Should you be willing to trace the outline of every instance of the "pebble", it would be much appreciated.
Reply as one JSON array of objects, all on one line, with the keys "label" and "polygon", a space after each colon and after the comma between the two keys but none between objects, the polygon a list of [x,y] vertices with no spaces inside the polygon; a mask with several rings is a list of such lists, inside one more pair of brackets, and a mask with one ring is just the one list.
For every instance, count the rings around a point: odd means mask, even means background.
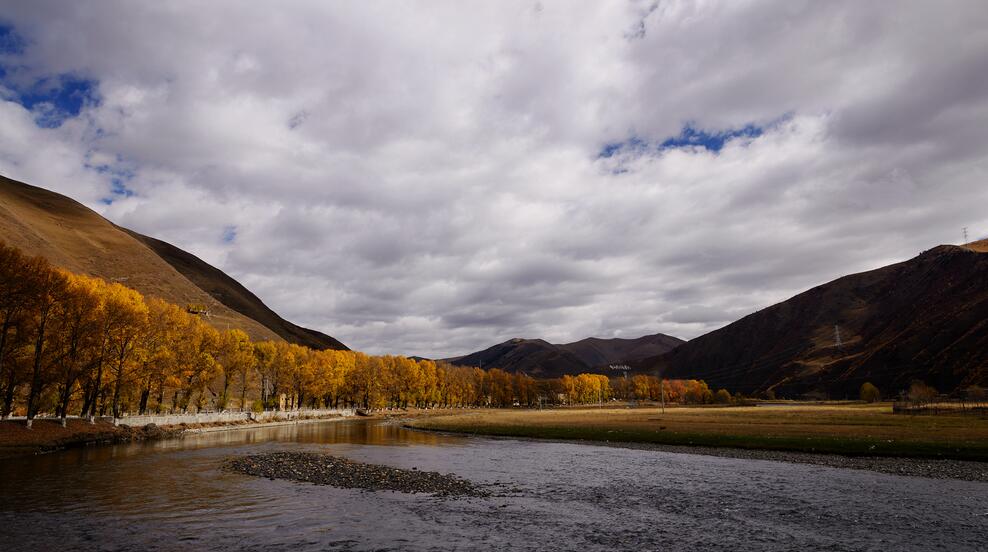
[{"label": "pebble", "polygon": [[424,493],[439,497],[489,497],[490,493],[474,483],[451,474],[425,471],[414,468],[409,470],[359,462],[331,455],[305,452],[275,452],[266,454],[250,455],[228,460],[225,466],[228,470],[249,475],[271,479],[284,479],[351,489],[374,491],[396,491],[406,493]]}]

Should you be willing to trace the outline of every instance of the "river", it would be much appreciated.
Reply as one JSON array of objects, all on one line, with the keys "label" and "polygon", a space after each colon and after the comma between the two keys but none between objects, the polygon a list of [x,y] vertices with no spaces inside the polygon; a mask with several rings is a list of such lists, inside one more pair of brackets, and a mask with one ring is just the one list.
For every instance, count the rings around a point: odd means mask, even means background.
[{"label": "river", "polygon": [[[251,550],[264,551],[353,550],[951,550],[988,550],[988,484],[906,477],[809,465],[561,443],[454,437],[407,430],[382,422],[360,420],[217,432],[157,442],[69,450],[43,456],[8,459],[0,464],[0,550]],[[249,477],[220,470],[223,460],[236,455],[279,450],[321,451],[365,462],[449,473],[493,486],[493,498],[443,499],[389,492],[368,492]]]}]

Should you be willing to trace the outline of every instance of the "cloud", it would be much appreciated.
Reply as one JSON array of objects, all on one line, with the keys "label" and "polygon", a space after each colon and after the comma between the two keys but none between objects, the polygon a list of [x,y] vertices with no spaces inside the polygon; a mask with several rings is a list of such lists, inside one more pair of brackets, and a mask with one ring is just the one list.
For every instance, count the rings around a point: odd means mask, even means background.
[{"label": "cloud", "polygon": [[[591,335],[631,337],[659,331],[690,338],[834,277],[906,258],[937,243],[958,242],[964,225],[975,235],[987,234],[988,92],[988,14],[978,2],[906,3],[895,10],[853,2],[652,3],[497,2],[488,5],[288,2],[278,11],[237,3],[38,2],[11,5],[0,22],[0,173],[70,194],[121,224],[179,245],[228,271],[289,319],[324,331],[363,351],[444,356],[464,353],[510,337],[540,337],[564,343]],[[49,97],[78,99],[50,123],[24,93],[42,82]]]}]

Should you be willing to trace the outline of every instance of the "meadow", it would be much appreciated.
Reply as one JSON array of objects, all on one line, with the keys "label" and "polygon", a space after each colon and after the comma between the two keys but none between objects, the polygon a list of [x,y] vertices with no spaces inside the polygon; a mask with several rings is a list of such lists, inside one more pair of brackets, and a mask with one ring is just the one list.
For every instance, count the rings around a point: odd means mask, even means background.
[{"label": "meadow", "polygon": [[988,461],[988,418],[971,415],[911,416],[892,413],[891,404],[797,404],[776,406],[710,407],[673,407],[664,409],[649,407],[562,408],[543,410],[502,409],[420,418],[410,421],[409,426],[419,429],[494,436],[739,448],[838,454],[854,456],[888,456]]}]

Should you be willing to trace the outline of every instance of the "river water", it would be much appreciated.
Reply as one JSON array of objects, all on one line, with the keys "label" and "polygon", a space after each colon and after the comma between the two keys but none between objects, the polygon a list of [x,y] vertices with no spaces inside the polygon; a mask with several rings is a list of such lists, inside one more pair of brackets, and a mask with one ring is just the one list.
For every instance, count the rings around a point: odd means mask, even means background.
[{"label": "river water", "polygon": [[[361,550],[988,550],[988,484],[898,476],[809,465],[571,444],[455,437],[411,431],[376,421],[346,421],[219,432],[157,442],[70,450],[48,455],[0,461],[0,550],[256,550],[260,551]],[[449,473],[493,486],[493,498],[437,499],[425,495],[349,490],[288,481],[255,478],[220,470],[223,460],[236,455],[277,450],[321,451],[365,462]]]}]

